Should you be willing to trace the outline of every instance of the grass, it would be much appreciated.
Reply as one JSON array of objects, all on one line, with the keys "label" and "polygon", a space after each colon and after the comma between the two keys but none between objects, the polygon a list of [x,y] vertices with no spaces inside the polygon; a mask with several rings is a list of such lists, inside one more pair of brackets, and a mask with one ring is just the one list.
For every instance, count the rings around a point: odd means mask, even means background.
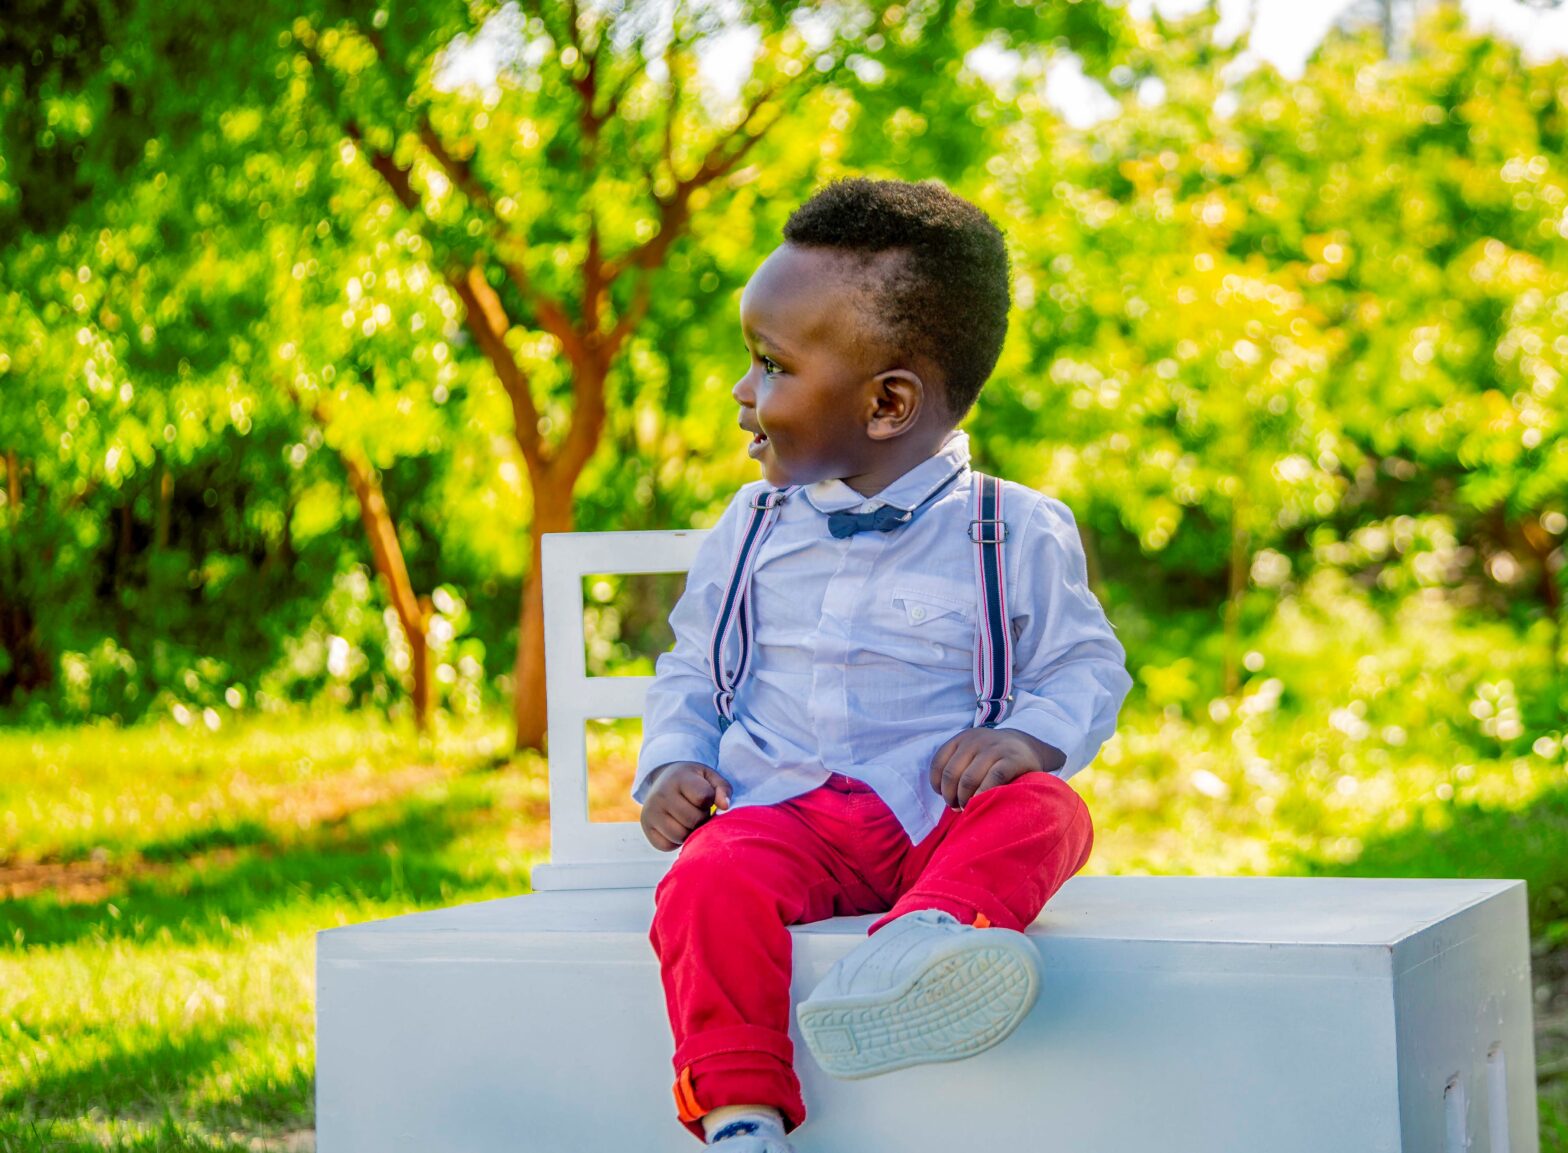
[{"label": "grass", "polygon": [[[114,1150],[155,1153],[312,1149],[312,933],[325,927],[519,892],[548,845],[546,774],[540,757],[507,758],[501,722],[445,730],[424,741],[370,717],[234,721],[215,734],[164,725],[0,734],[0,1152]],[[1099,829],[1091,871],[1517,876],[1530,881],[1537,981],[1543,1149],[1568,1152],[1568,778],[1558,760],[1534,756],[1454,759],[1407,745],[1398,759],[1326,745],[1318,720],[1239,706],[1228,717],[1191,723],[1167,709],[1127,715],[1096,769],[1074,780],[1089,798]],[[594,813],[622,817],[636,735],[623,728],[598,732]],[[1268,763],[1263,748],[1304,750],[1298,762]]]}]

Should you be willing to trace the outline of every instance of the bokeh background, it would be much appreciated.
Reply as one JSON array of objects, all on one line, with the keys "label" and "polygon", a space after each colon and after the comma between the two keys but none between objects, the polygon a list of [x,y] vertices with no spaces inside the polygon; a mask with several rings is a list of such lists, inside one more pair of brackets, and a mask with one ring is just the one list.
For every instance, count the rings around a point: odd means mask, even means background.
[{"label": "bokeh background", "polygon": [[[1094,871],[1521,877],[1530,883],[1543,1149],[1568,1150],[1568,823],[1562,623],[1568,490],[1568,11],[1510,0],[1220,3],[734,3],[388,0],[380,7],[299,0],[11,0],[0,27],[0,1150],[311,1150],[312,932],[322,927],[521,891],[549,843],[536,545],[541,532],[706,526],[753,471],[728,390],[745,368],[737,296],[793,208],[822,182],[847,174],[939,179],[988,210],[1010,237],[1017,303],[1001,363],[970,421],[980,465],[1059,496],[1076,511],[1094,586],[1126,646],[1137,685],[1095,767],[1075,778],[1099,817]],[[678,580],[588,579],[589,666],[602,675],[649,672]],[[594,816],[626,819],[636,725],[594,725]]]}]

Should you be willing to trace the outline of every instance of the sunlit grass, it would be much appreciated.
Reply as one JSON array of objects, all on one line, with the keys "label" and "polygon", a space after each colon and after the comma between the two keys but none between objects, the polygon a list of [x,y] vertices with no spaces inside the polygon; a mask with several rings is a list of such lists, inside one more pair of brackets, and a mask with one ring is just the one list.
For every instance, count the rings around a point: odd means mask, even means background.
[{"label": "sunlit grass", "polygon": [[418,738],[411,726],[392,727],[372,715],[333,714],[302,724],[299,718],[258,716],[208,732],[199,722],[183,727],[169,720],[125,729],[104,725],[38,732],[0,732],[0,861],[46,857],[63,860],[133,851],[182,855],[182,848],[218,845],[253,834],[256,826],[308,825],[340,808],[357,807],[374,794],[398,789],[387,774],[412,773],[403,784],[412,785],[420,773],[443,773],[488,762],[508,747],[501,721],[456,728],[440,725],[432,737]]},{"label": "sunlit grass", "polygon": [[541,758],[523,756],[496,770],[499,724],[449,732],[424,740],[365,718],[308,722],[257,721],[217,735],[165,726],[0,735],[5,836],[0,843],[0,1052],[0,1150],[115,1148],[142,1150],[308,1148],[313,1117],[313,933],[322,928],[523,891],[528,869],[548,846],[546,786]]}]

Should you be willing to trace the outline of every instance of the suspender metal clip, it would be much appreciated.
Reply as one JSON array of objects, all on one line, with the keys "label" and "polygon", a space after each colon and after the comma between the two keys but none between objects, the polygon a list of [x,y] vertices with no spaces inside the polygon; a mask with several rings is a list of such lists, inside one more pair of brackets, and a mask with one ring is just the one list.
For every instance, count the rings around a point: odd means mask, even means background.
[{"label": "suspender metal clip", "polygon": [[757,510],[773,510],[787,501],[787,493],[783,490],[773,490],[768,492],[756,494],[751,498],[750,507]]},{"label": "suspender metal clip", "polygon": [[[1004,521],[1000,519],[987,519],[977,518],[970,520],[968,528],[968,536],[973,543],[982,544],[1000,544],[1008,539],[1008,530]],[[978,536],[976,526],[989,526],[987,525],[1000,526],[993,529],[981,528]]]}]

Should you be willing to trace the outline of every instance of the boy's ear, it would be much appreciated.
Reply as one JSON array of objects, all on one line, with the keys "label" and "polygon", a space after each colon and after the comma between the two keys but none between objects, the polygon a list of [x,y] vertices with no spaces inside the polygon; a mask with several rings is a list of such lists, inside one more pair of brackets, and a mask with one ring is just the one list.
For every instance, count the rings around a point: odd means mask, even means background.
[{"label": "boy's ear", "polygon": [[872,396],[873,408],[867,426],[867,435],[874,440],[892,439],[910,430],[924,414],[926,408],[934,399],[924,381],[917,373],[906,369],[892,369],[879,374],[874,378]]}]

